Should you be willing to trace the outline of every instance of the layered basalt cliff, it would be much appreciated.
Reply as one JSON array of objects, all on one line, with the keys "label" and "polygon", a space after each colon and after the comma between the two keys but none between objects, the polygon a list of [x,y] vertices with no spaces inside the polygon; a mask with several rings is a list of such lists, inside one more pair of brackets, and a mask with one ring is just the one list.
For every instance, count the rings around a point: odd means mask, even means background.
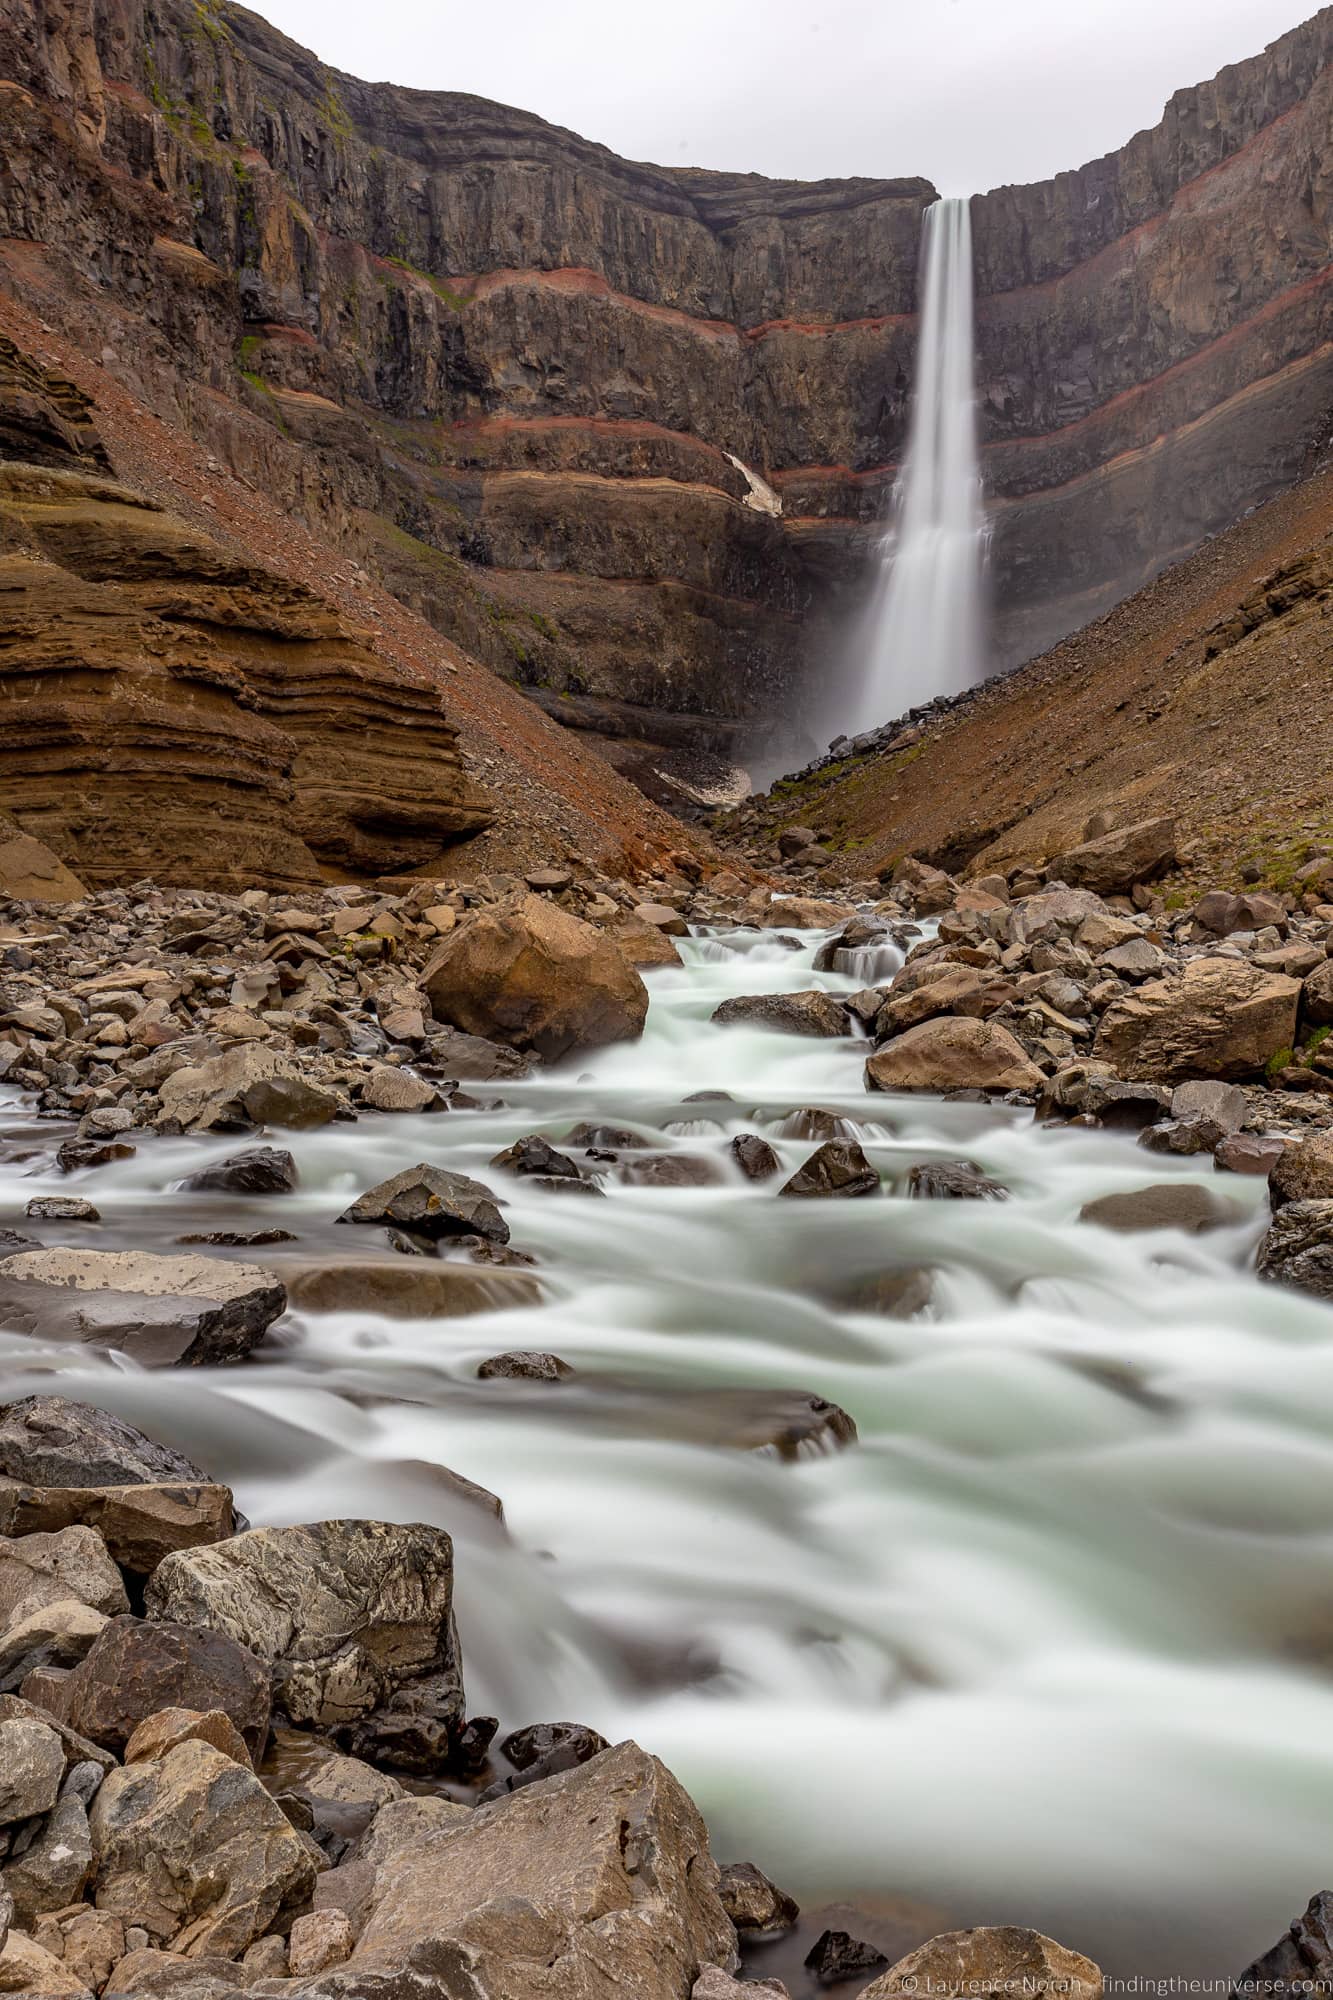
[{"label": "layered basalt cliff", "polygon": [[[915,343],[916,255],[925,182],[792,183],[637,165],[533,117],[476,99],[357,83],[223,0],[67,0],[39,11],[0,0],[6,141],[0,185],[0,255],[9,284],[49,320],[90,348],[229,465],[332,534],[437,627],[641,774],[680,742],[731,756],[818,702],[835,617],[862,579],[902,446]],[[1333,9],[1253,59],[1174,99],[1162,124],[1108,159],[1039,187],[1001,190],[974,202],[982,411],[1002,658],[1014,661],[1101,609],[1304,469],[1333,396],[1329,307]]]}]

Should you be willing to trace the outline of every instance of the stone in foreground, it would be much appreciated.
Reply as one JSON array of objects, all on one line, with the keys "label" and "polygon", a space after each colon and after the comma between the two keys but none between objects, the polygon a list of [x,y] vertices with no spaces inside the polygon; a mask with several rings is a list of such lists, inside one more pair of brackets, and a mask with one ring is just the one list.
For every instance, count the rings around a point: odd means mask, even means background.
[{"label": "stone in foreground", "polygon": [[441,1529],[358,1520],[335,1521],[248,1531],[224,1543],[167,1557],[151,1578],[144,1603],[151,1616],[225,1635],[271,1665],[275,1699],[295,1723],[330,1727],[349,1724],[377,1708],[408,1681],[448,1673],[457,1681],[461,1722],[461,1673],[451,1612],[453,1561],[451,1538]]},{"label": "stone in foreground", "polygon": [[183,1455],[162,1444],[105,1410],[58,1396],[29,1396],[0,1407],[0,1474],[39,1487],[112,1487],[141,1483],[207,1483],[207,1475]]},{"label": "stone in foreground", "polygon": [[780,1197],[806,1198],[853,1197],[873,1196],[879,1192],[879,1175],[856,1142],[843,1140],[830,1140],[821,1145],[778,1191]]},{"label": "stone in foreground", "polygon": [[484,911],[450,934],[425,968],[422,981],[436,1019],[464,1031],[552,1060],[571,1052],[640,1036],[649,1004],[646,987],[616,945],[592,926],[539,896],[527,895],[510,907]]},{"label": "stone in foreground", "polygon": [[1020,1994],[1029,2000],[1102,2000],[1102,1974],[1093,1962],[1038,1932],[1020,1926],[983,1927],[946,1933],[931,1939],[901,1960],[865,1989],[861,2000],[901,2000],[928,1994],[935,2000],[1010,2000]]},{"label": "stone in foreground", "polygon": [[1042,1087],[1043,1075],[1010,1032],[997,1023],[960,1016],[940,1016],[896,1036],[865,1063],[866,1089],[890,1092],[943,1091],[959,1088],[976,1088],[993,1092],[1034,1091]]},{"label": "stone in foreground", "polygon": [[238,1954],[308,1897],[315,1881],[315,1862],[281,1810],[253,1773],[208,1743],[191,1738],[158,1760],[115,1770],[102,1782],[89,1819],[97,1855],[97,1905],[143,1927],[152,1938],[194,1953]]},{"label": "stone in foreground", "polygon": [[58,1720],[101,1748],[121,1753],[142,1722],[177,1703],[203,1712],[220,1709],[234,1725],[257,1761],[267,1740],[270,1709],[269,1675],[259,1658],[225,1633],[194,1628],[156,1618],[116,1617],[108,1623],[83,1661],[42,1697]]},{"label": "stone in foreground", "polygon": [[735,1934],[718,1897],[718,1870],[709,1853],[705,1826],[687,1794],[665,1767],[628,1741],[573,1769],[475,1811],[469,1824],[422,1835],[377,1872],[366,1919],[347,1966],[303,1985],[303,2000],[388,2000],[405,1992],[403,1966],[450,1979],[458,1992],[518,2000],[682,2000],[706,1966],[736,1964]]},{"label": "stone in foreground", "polygon": [[1272,2000],[1321,1991],[1318,1981],[1325,1982],[1322,1990],[1333,1990],[1333,1892],[1325,1890],[1313,1896],[1302,1915],[1293,1921],[1278,1942],[1258,1959],[1233,1984],[1232,1993],[1272,1996]]},{"label": "stone in foreground", "polygon": [[254,1348],[287,1304],[283,1287],[271,1273],[257,1267],[198,1256],[56,1248],[22,1253],[0,1260],[0,1320],[10,1329],[44,1340],[81,1343],[120,1351],[141,1366],[208,1365],[240,1360]]},{"label": "stone in foreground", "polygon": [[1333,1200],[1333,1131],[1309,1136],[1285,1147],[1268,1175],[1270,1198],[1274,1211],[1289,1202]]}]

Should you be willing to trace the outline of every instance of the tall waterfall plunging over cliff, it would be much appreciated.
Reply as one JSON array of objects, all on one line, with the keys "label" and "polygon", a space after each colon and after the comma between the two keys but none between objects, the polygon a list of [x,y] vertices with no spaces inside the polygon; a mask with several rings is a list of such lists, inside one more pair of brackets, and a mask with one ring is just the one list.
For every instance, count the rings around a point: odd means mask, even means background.
[{"label": "tall waterfall plunging over cliff", "polygon": [[852,726],[858,731],[876,727],[914,705],[962,690],[979,678],[983,667],[982,572],[985,538],[974,400],[973,289],[970,205],[966,199],[940,199],[923,216],[921,314],[913,404],[903,469],[895,491],[893,525],[885,544],[881,577],[863,634],[864,650]]}]

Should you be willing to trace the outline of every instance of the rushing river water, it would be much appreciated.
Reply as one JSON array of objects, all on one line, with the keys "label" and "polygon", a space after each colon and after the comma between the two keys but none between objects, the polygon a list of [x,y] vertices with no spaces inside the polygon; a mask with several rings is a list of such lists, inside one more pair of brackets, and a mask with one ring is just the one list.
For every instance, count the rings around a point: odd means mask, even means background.
[{"label": "rushing river water", "polygon": [[[332,1226],[353,1193],[420,1159],[479,1175],[505,1197],[514,1245],[537,1256],[545,1303],[448,1320],[293,1312],[243,1368],[138,1374],[117,1361],[0,1335],[7,1390],[52,1386],[106,1405],[195,1456],[258,1522],[363,1514],[436,1521],[455,1532],[470,1708],[516,1724],[566,1716],[642,1742],[672,1765],[704,1809],[723,1858],[753,1858],[801,1898],[929,1902],[948,1922],[1031,1921],[1125,1974],[1236,1973],[1333,1873],[1333,1311],[1247,1275],[1266,1207],[1263,1184],[1144,1154],[1127,1137],[1037,1126],[1019,1109],[864,1094],[861,1045],[709,1025],[728,994],[862,984],[892,962],[814,975],[814,948],[741,932],[687,942],[684,969],[655,972],[645,1038],[519,1084],[470,1086],[502,1107],[273,1135],[297,1156],[301,1190],[265,1200],[171,1192],[181,1175],[248,1142],[229,1138],[144,1140],[133,1160],[67,1181],[51,1165],[56,1137],[12,1105],[0,1170],[0,1224],[15,1225],[33,1193],[77,1190],[97,1201],[102,1225],[38,1225],[45,1240],[167,1248],[186,1230],[283,1225],[305,1257],[378,1255],[378,1233]],[[712,1156],[724,1183],[680,1189],[623,1186],[608,1166],[605,1200],[556,1194],[490,1170],[493,1154],[532,1130],[556,1141],[585,1118],[631,1128],[656,1147]],[[791,1172],[814,1148],[793,1113],[809,1106],[844,1116],[886,1181],[880,1199],[791,1202],[738,1177],[726,1150],[735,1132],[763,1133]],[[781,1387],[817,1392],[852,1413],[860,1444],[790,1462],[718,1443],[722,1418]],[[1235,1224],[1209,1235],[1114,1235],[1076,1221],[1088,1198],[1175,1175],[1205,1179],[1235,1204]],[[1006,1203],[907,1200],[895,1190],[917,1160],[970,1157],[1013,1191]],[[919,1265],[938,1274],[926,1314],[905,1322],[840,1305],[860,1279]],[[555,1350],[579,1370],[565,1385],[474,1380],[481,1358],[518,1347]],[[508,1534],[437,1478],[445,1466],[502,1496]]]}]

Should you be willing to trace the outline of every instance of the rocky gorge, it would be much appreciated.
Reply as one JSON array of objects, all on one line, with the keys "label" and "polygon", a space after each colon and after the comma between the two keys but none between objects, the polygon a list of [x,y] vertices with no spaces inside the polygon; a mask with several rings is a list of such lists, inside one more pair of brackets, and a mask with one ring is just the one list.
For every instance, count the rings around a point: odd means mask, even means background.
[{"label": "rocky gorge", "polygon": [[[813,728],[833,632],[859,590],[902,451],[917,329],[916,263],[925,181],[790,183],[637,165],[531,116],[477,99],[367,85],[331,69],[239,6],[80,0],[40,17],[14,4],[0,16],[6,143],[0,179],[0,252],[7,291],[240,479],[258,484],[475,658],[593,740],[651,790],[674,800]],[[975,198],[979,385],[1002,664],[1039,652],[1309,470],[1328,441],[1329,9],[1258,56],[1174,97],[1162,122],[1109,157],[1040,185]]]}]

